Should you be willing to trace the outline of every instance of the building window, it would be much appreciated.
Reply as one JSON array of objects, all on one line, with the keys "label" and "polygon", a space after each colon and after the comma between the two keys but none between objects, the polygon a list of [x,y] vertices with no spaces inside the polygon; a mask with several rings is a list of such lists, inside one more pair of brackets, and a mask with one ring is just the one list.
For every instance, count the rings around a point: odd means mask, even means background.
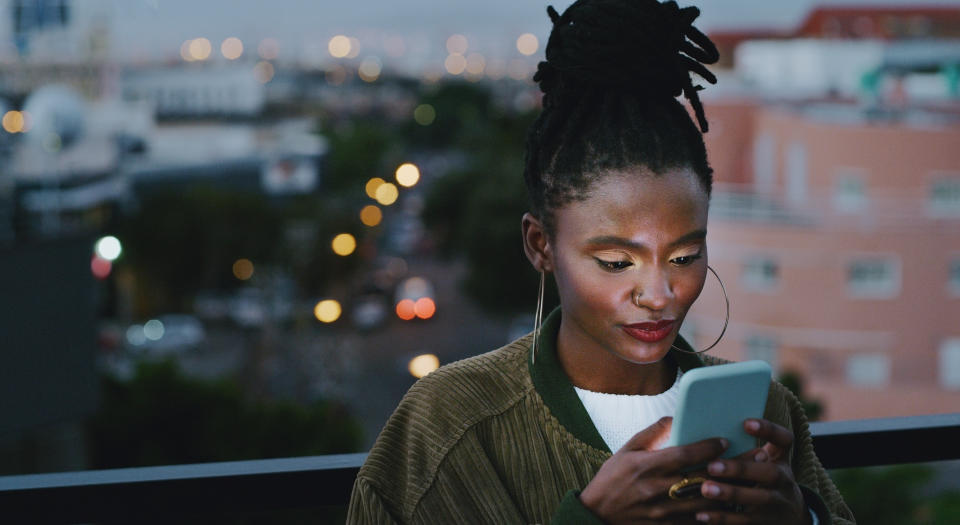
[{"label": "building window", "polygon": [[761,360],[767,362],[776,371],[778,362],[778,343],[774,338],[767,336],[750,336],[745,340],[744,355],[744,360]]},{"label": "building window", "polygon": [[762,290],[770,290],[776,287],[779,281],[779,270],[776,261],[767,257],[752,257],[745,262],[743,268],[743,283],[746,288],[753,291]]},{"label": "building window", "polygon": [[955,259],[950,263],[949,276],[949,288],[952,294],[955,295],[960,296],[960,259]]},{"label": "building window", "polygon": [[773,136],[767,133],[761,133],[756,137],[753,147],[753,158],[754,182],[757,193],[766,195],[772,193],[774,188],[776,166],[775,151],[776,144]]},{"label": "building window", "polygon": [[960,217],[960,177],[954,175],[953,177],[941,178],[935,180],[931,182],[928,200],[928,209],[931,215],[937,217]]},{"label": "building window", "polygon": [[941,344],[939,354],[939,369],[940,383],[944,388],[949,389],[960,390],[960,338],[952,338],[946,340]]},{"label": "building window", "polygon": [[890,383],[890,361],[888,356],[881,354],[857,354],[849,357],[847,363],[846,373],[848,383],[855,386],[870,387],[883,387]]},{"label": "building window", "polygon": [[786,157],[786,170],[787,200],[792,204],[800,204],[806,201],[808,188],[807,157],[807,153],[805,145],[799,142],[794,142],[789,145]]},{"label": "building window", "polygon": [[847,267],[847,289],[849,297],[858,298],[887,299],[896,297],[899,293],[900,287],[900,266],[899,261],[891,257],[883,258],[869,258],[857,259],[850,262]]},{"label": "building window", "polygon": [[863,211],[866,207],[867,203],[864,176],[851,170],[849,171],[845,170],[837,174],[834,185],[833,198],[834,207],[838,212],[845,213],[855,213]]}]

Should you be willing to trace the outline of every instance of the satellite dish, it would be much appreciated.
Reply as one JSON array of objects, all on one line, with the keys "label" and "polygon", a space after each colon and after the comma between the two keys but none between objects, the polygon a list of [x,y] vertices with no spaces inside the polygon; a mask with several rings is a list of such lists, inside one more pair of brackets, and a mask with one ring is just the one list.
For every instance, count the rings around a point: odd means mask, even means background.
[{"label": "satellite dish", "polygon": [[57,149],[69,146],[82,136],[86,123],[86,104],[82,97],[71,88],[61,85],[47,85],[39,88],[30,94],[24,105],[23,110],[28,116],[29,127],[26,132],[27,138],[49,146],[53,142]]}]

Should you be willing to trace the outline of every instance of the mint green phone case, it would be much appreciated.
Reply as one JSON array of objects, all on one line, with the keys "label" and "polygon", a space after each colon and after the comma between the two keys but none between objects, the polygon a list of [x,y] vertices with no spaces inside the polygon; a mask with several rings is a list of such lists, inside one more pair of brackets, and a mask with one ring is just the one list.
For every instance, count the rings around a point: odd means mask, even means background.
[{"label": "mint green phone case", "polygon": [[743,362],[697,368],[684,373],[680,379],[680,401],[673,420],[671,434],[665,447],[683,445],[710,438],[721,437],[728,439],[731,444],[722,457],[727,458],[739,455],[755,447],[757,441],[743,430],[743,423],[746,418],[762,418],[765,407],[772,374],[770,366],[761,360]]}]

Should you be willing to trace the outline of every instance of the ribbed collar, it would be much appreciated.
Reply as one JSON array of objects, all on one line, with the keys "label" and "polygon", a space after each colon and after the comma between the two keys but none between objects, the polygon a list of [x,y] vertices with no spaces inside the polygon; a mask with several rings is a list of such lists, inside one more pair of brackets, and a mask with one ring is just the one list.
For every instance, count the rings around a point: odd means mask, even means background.
[{"label": "ribbed collar", "polygon": [[[542,323],[536,358],[532,364],[528,358],[528,365],[532,380],[535,388],[551,412],[565,428],[579,440],[599,450],[611,452],[597,430],[560,363],[556,354],[556,344],[561,318],[561,309],[558,307],[552,311]],[[698,355],[685,353],[671,349],[666,357],[677,363],[683,372],[705,365]],[[679,335],[673,344],[680,348],[692,351],[692,347]]]}]

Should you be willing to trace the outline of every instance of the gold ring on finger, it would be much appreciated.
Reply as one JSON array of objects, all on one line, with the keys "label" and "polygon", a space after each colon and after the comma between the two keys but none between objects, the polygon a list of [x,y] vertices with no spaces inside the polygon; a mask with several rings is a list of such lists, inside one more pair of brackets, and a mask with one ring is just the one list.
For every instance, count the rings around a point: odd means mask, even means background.
[{"label": "gold ring on finger", "polygon": [[700,493],[700,485],[707,479],[698,476],[690,478],[685,477],[678,482],[671,485],[668,494],[671,499],[677,500],[688,499],[695,496]]}]

